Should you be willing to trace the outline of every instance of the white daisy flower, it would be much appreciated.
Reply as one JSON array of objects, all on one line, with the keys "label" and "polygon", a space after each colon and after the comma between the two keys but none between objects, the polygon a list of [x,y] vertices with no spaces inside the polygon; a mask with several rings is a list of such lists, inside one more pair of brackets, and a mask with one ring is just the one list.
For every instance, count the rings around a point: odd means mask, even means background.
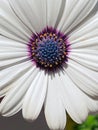
[{"label": "white daisy flower", "polygon": [[[15,114],[22,109],[22,113],[24,118],[29,121],[34,121],[38,117],[43,106],[46,120],[50,129],[58,130],[56,129],[64,129],[66,122],[66,111],[74,121],[78,123],[81,123],[87,118],[88,114],[94,113],[98,111],[98,15],[96,12],[94,15],[90,16],[90,13],[94,8],[97,3],[97,0],[1,0],[0,3],[1,8],[0,13],[0,26],[1,30],[0,43],[0,97],[4,97],[0,105],[0,113],[4,116],[11,116]],[[89,14],[90,17],[88,18],[87,18]]]}]

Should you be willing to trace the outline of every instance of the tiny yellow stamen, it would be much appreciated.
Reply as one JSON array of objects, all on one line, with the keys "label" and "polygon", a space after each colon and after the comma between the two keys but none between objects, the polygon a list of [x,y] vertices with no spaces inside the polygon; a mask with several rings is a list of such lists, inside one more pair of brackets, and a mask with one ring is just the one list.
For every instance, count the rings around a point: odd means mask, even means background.
[{"label": "tiny yellow stamen", "polygon": [[36,48],[32,47],[32,51],[33,50]]},{"label": "tiny yellow stamen", "polygon": [[40,35],[40,38],[43,38],[43,35]]},{"label": "tiny yellow stamen", "polygon": [[42,62],[41,62],[42,65],[46,63]]},{"label": "tiny yellow stamen", "polygon": [[32,42],[32,44],[35,44],[35,42]]},{"label": "tiny yellow stamen", "polygon": [[32,55],[34,56],[35,54],[33,51]]},{"label": "tiny yellow stamen", "polygon": [[44,36],[46,37],[47,35],[45,32]]},{"label": "tiny yellow stamen", "polygon": [[63,46],[64,50],[66,48],[64,44]]},{"label": "tiny yellow stamen", "polygon": [[36,39],[36,42],[38,42],[38,39]]},{"label": "tiny yellow stamen", "polygon": [[58,65],[58,62],[55,62],[56,65]]},{"label": "tiny yellow stamen", "polygon": [[63,54],[62,58],[66,57],[64,56]]},{"label": "tiny yellow stamen", "polygon": [[50,67],[52,67],[52,64],[50,64]]},{"label": "tiny yellow stamen", "polygon": [[52,33],[51,32],[49,36],[52,37]]},{"label": "tiny yellow stamen", "polygon": [[61,38],[58,40],[63,41]]},{"label": "tiny yellow stamen", "polygon": [[53,34],[53,36],[56,36],[56,34]]},{"label": "tiny yellow stamen", "polygon": [[56,35],[54,39],[55,39],[56,41],[57,37]]}]

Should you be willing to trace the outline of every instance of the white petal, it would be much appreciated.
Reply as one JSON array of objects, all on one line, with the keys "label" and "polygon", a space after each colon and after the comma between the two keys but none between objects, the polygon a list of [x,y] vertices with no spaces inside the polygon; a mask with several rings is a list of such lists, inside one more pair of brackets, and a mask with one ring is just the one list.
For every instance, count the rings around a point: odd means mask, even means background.
[{"label": "white petal", "polygon": [[28,52],[15,52],[11,51],[9,52],[0,52],[0,61],[3,60],[13,59],[16,58],[28,56]]},{"label": "white petal", "polygon": [[30,61],[22,63],[19,64],[5,69],[0,72],[0,91],[12,83],[20,77],[29,70],[29,68],[33,66],[32,62]]},{"label": "white petal", "polygon": [[83,25],[71,34],[69,36],[69,40],[71,44],[71,48],[74,49],[85,48],[97,50],[98,48],[98,14],[95,15]]},{"label": "white petal", "polygon": [[98,73],[89,69],[85,67],[84,67],[76,62],[71,60],[69,60],[68,63],[69,67],[66,69],[66,73],[67,72],[69,76],[72,80],[77,86],[78,87],[83,91],[89,95],[93,98],[97,98],[98,100]]},{"label": "white petal", "polygon": [[4,97],[6,94],[10,89],[10,87],[8,87],[4,88],[4,89],[0,91],[0,98]]},{"label": "white petal", "polygon": [[31,1],[25,0],[21,1],[19,0],[15,1],[17,0],[10,0],[10,2],[11,6],[15,13],[22,22],[31,30],[36,33],[37,32],[39,32],[46,27],[46,0],[40,0],[42,1],[36,0],[37,1],[33,0],[29,0]]},{"label": "white petal", "polygon": [[48,87],[46,99],[45,106],[45,115],[47,123],[50,128],[50,129],[55,130],[63,130],[65,126],[66,122],[66,116],[64,107],[61,101],[60,94],[58,87],[60,87],[57,83],[57,79],[56,81],[55,77],[53,77],[49,76]]},{"label": "white petal", "polygon": [[44,72],[38,72],[37,76],[34,80],[30,86],[29,90],[28,90],[26,95],[24,99],[23,108],[22,106],[23,110],[23,117],[27,120],[31,121],[35,120],[38,116],[42,108],[44,100],[46,95],[47,85],[47,74],[46,76]]},{"label": "white petal", "polygon": [[88,20],[82,25],[77,29],[74,31],[69,35],[69,39],[71,43],[72,44],[76,43],[79,44],[79,42],[80,42],[91,39],[98,36],[98,14],[95,14],[93,17]]},{"label": "white petal", "polygon": [[98,115],[98,100],[96,100],[92,99],[87,96],[86,95],[85,100],[86,102],[89,110],[89,114],[96,114],[97,113]]},{"label": "white petal", "polygon": [[18,53],[22,52],[25,52],[26,54],[27,50],[25,47],[25,49],[21,48],[15,48],[4,46],[6,47],[1,46],[0,51],[0,53],[4,53],[8,52],[6,53],[13,52],[17,52],[15,53],[20,52]]},{"label": "white petal", "polygon": [[65,0],[64,2],[61,0],[46,0],[47,2],[47,8],[46,6],[47,10],[47,25],[50,27],[55,27],[57,23],[60,16],[61,15],[62,15],[60,11],[62,11],[62,7],[64,3],[65,5]]},{"label": "white petal", "polygon": [[96,50],[81,49],[72,49],[72,50],[69,57],[74,60],[81,64],[81,65],[86,66],[86,67],[96,71],[98,71],[98,51]]},{"label": "white petal", "polygon": [[66,0],[66,3],[64,12],[60,23],[58,27],[58,29],[59,29],[66,34],[67,33],[69,32],[83,20],[91,11],[94,7],[97,2],[97,0],[94,1],[90,0],[73,0],[75,1],[71,0]]},{"label": "white petal", "polygon": [[27,48],[27,45],[22,42],[19,42],[8,38],[3,36],[0,36],[0,51],[2,46],[4,48],[5,47],[6,48],[10,47],[11,48],[22,49],[20,50],[24,49],[23,50]]},{"label": "white petal", "polygon": [[7,38],[5,38],[2,36],[0,36],[0,59],[1,63],[0,61],[1,65],[3,60],[4,61],[10,59],[18,58],[23,57],[27,57],[25,56],[30,57],[28,56],[29,54],[28,50],[29,52],[28,47],[28,46],[22,43],[18,42],[15,41]]},{"label": "white petal", "polygon": [[27,90],[31,84],[32,81],[35,77],[35,72],[32,72],[36,70],[35,69],[37,68],[33,67],[29,69],[27,73],[25,73],[18,81],[13,84],[13,88],[11,89],[10,90],[6,95],[0,105],[0,113],[4,116],[11,116],[17,113],[22,107],[23,99],[25,94]]},{"label": "white petal", "polygon": [[31,37],[32,33],[25,25],[22,20],[20,20],[12,9],[12,8],[9,3],[9,1],[4,0],[0,2],[0,9],[1,7],[0,14],[1,18],[0,21],[1,19],[0,26],[0,31],[2,35],[18,41],[24,42],[28,42],[29,38]]},{"label": "white petal", "polygon": [[[27,73],[29,69],[28,67],[28,70],[26,72],[24,69],[24,73],[23,73],[17,78],[15,80],[8,84],[6,83],[4,87],[3,85],[3,88],[0,88],[0,97],[1,97],[5,96],[8,91],[15,86],[16,86],[16,83],[17,85],[20,80],[21,82],[21,78],[24,74],[25,76],[25,73]],[[2,76],[5,75],[3,76],[8,75],[5,71]],[[30,68],[32,68],[37,67],[32,64],[32,66]],[[1,87],[1,83],[2,84],[0,81],[0,87]],[[9,78],[8,77],[9,76],[5,77],[5,78]],[[4,79],[2,78],[1,78],[2,80]],[[8,71],[9,73],[9,70]],[[1,70],[1,72],[2,72],[2,71]],[[10,71],[10,73],[11,73],[11,72]],[[13,79],[13,76],[12,77]],[[11,79],[9,79],[9,80],[10,80]],[[7,85],[6,86],[6,84],[7,84]]]},{"label": "white petal", "polygon": [[28,46],[20,42],[15,41],[11,39],[1,36],[0,37],[0,55],[1,53],[0,58],[0,70],[6,67],[8,67],[12,65],[16,65],[15,64],[29,60],[29,51],[28,53],[29,49],[28,51]]},{"label": "white petal", "polygon": [[30,59],[26,56],[22,57],[20,57],[12,59],[0,60],[0,70],[10,67],[14,65],[22,63],[29,60]]},{"label": "white petal", "polygon": [[74,49],[89,49],[98,50],[98,14],[95,15],[83,25],[71,34],[69,36],[69,40],[71,44],[71,48]]},{"label": "white petal", "polygon": [[[74,49],[89,49],[98,50],[98,38],[96,35],[95,37],[91,36],[91,38],[86,39],[88,40],[84,39],[85,40],[81,39],[81,40],[71,44],[71,48]],[[97,33],[95,34],[97,35]]]},{"label": "white petal", "polygon": [[82,123],[87,117],[88,116],[88,112],[89,112],[85,101],[84,98],[83,94],[75,85],[70,79],[67,75],[66,73],[60,73],[60,76],[58,77],[57,84],[61,81],[61,87],[60,85],[59,91],[61,92],[62,100],[64,104],[65,108],[66,109],[68,113],[74,121],[78,123]]}]

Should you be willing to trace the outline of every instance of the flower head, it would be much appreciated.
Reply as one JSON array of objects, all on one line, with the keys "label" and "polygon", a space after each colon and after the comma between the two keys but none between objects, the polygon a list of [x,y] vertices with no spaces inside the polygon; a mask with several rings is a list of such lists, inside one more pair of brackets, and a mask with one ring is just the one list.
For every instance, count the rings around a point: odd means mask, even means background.
[{"label": "flower head", "polygon": [[67,39],[67,38],[64,34],[60,34],[62,33],[56,31],[55,29],[49,28],[48,27],[41,32],[41,33],[36,35],[34,34],[31,39],[29,43],[29,47],[30,57],[31,58],[34,63],[35,61],[36,66],[39,67],[39,68],[45,70],[43,71],[50,73],[48,72],[54,73],[60,69],[64,67],[63,66],[67,60],[69,49],[69,45]]},{"label": "flower head", "polygon": [[44,106],[44,111],[47,123],[50,129],[64,129],[66,122],[66,111],[74,121],[78,123],[81,123],[87,118],[88,114],[92,114],[98,112],[98,32],[98,14],[96,13],[90,16],[90,13],[94,8],[97,3],[97,0],[22,0],[1,0],[0,6],[2,7],[0,12],[1,18],[0,25],[1,25],[0,48],[0,97],[4,97],[0,105],[0,113],[4,116],[11,116],[15,114],[22,109],[22,113],[24,118],[29,121],[35,120],[38,116],[43,106]]}]

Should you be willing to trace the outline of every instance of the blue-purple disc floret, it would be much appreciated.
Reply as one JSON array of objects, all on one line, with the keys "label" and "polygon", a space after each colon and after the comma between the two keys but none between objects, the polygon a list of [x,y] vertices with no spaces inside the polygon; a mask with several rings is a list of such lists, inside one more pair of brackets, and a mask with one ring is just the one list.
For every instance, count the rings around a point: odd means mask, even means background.
[{"label": "blue-purple disc floret", "polygon": [[59,31],[55,30],[57,29],[46,27],[48,28],[45,28],[42,32],[35,34],[33,34],[32,38],[31,38],[29,46],[30,58],[31,58],[33,62],[35,62],[37,67],[41,68],[39,69],[44,69],[48,71],[55,70],[61,68],[65,64],[68,59],[69,47],[68,37]]}]

